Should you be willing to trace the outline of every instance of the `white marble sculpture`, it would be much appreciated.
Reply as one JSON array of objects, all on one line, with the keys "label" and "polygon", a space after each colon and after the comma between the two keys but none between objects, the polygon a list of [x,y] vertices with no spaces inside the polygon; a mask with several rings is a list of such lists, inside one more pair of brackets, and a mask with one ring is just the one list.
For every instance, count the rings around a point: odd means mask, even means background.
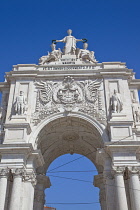
[{"label": "white marble sculpture", "polygon": [[132,106],[134,119],[136,123],[140,122],[140,107],[136,104],[135,104]]},{"label": "white marble sculpture", "polygon": [[41,63],[39,64],[43,64],[53,61],[58,61],[61,57],[62,53],[60,49],[60,47],[57,51],[56,48],[56,44],[52,43],[51,48],[52,48],[52,52],[48,53],[48,55],[46,56],[42,56],[39,61]]},{"label": "white marble sculpture", "polygon": [[112,95],[111,100],[112,112],[115,113],[120,113],[121,112],[123,108],[123,104],[121,99],[121,95],[115,90],[114,89],[114,94]]},{"label": "white marble sculpture", "polygon": [[23,91],[20,91],[20,92],[19,96],[16,97],[15,106],[15,111],[17,115],[23,115],[25,113],[26,109],[26,99],[25,99]]},{"label": "white marble sculpture", "polygon": [[69,35],[65,37],[61,40],[54,40],[57,42],[64,42],[65,43],[64,52],[65,56],[67,54],[75,54],[76,48],[76,43],[80,41],[83,41],[83,39],[77,39],[73,36],[70,34],[72,34],[72,30],[70,29],[69,28],[67,32],[68,34]]},{"label": "white marble sculpture", "polygon": [[87,50],[88,46],[88,44],[86,43],[83,44],[83,49],[80,49],[79,52],[79,56],[78,57],[85,61],[87,61],[87,60],[92,62],[93,63],[97,63],[97,62],[94,56],[94,51],[91,51]]}]

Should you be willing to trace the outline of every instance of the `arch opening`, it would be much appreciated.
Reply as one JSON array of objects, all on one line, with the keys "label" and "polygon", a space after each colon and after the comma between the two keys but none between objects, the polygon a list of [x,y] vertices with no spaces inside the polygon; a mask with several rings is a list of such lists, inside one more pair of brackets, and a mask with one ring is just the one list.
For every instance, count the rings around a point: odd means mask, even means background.
[{"label": "arch opening", "polygon": [[102,172],[102,167],[96,163],[96,152],[98,148],[102,148],[104,144],[104,140],[102,135],[104,135],[104,129],[102,133],[94,126],[89,122],[83,119],[71,116],[68,117],[65,117],[56,119],[47,124],[42,128],[37,137],[37,148],[40,149],[43,156],[45,162],[44,169],[46,171],[51,163],[57,158],[62,155],[67,154],[74,154],[74,153],[82,155],[86,157],[92,161],[96,167],[99,173]]},{"label": "arch opening", "polygon": [[[47,170],[47,177],[49,177],[52,183],[51,175],[50,177],[48,173],[49,171],[48,169],[53,162],[58,158],[61,156],[70,154],[73,155],[80,155],[84,158],[87,158],[96,168],[100,175],[103,171],[103,167],[96,162],[96,153],[97,149],[102,148],[103,148],[105,140],[104,137],[105,131],[101,126],[95,125],[95,121],[93,124],[90,122],[84,119],[73,116],[69,116],[67,117],[63,117],[53,120],[48,123],[42,128],[37,136],[37,140],[36,141],[37,147],[41,152],[45,163],[43,167],[37,169],[37,173],[46,173]],[[93,180],[91,184],[92,188],[93,188]],[[93,177],[94,173],[92,176],[92,181]]]},{"label": "arch opening", "polygon": [[[92,162],[87,158],[83,156],[76,154],[73,155],[67,154],[59,157],[51,163],[46,174],[46,175],[50,177],[51,183],[51,188],[45,190],[46,206],[53,207],[57,209],[58,210],[64,209],[68,210],[72,209],[75,210],[79,209],[84,210],[90,207],[91,208],[96,209],[100,209],[99,196],[99,190],[98,188],[93,186],[93,177],[98,174],[96,168]],[[59,204],[62,203],[64,204]]]}]

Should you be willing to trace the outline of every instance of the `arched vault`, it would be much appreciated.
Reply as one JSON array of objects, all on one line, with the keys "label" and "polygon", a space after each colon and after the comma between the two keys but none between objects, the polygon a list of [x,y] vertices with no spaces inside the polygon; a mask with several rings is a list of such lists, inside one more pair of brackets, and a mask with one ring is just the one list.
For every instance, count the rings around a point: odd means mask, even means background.
[{"label": "arched vault", "polygon": [[[51,120],[47,123],[43,122],[40,126],[40,130],[38,127],[38,133],[36,137],[36,143],[37,149],[40,149],[44,159],[45,163],[45,169],[47,169],[52,162],[58,157],[62,155],[70,153],[71,154],[75,153],[80,154],[86,157],[92,161],[95,164],[98,170],[101,170],[100,166],[96,165],[96,152],[98,148],[102,148],[104,144],[104,141],[107,141],[107,136],[102,126],[94,120],[94,121],[89,118],[81,117],[82,116],[79,117],[75,115],[70,115],[72,116],[66,116],[60,117],[60,116],[52,120]],[[37,129],[36,132],[37,134]]]}]

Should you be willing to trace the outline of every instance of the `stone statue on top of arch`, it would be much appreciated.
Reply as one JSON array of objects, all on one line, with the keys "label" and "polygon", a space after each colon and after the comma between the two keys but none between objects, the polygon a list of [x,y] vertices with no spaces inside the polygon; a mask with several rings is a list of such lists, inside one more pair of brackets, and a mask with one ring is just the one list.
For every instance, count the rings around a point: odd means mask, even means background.
[{"label": "stone statue on top of arch", "polygon": [[90,51],[86,48],[88,48],[88,43],[84,43],[83,45],[83,49],[80,49],[78,55],[78,57],[82,59],[84,61],[91,61],[93,63],[97,63],[97,62],[94,55],[94,51]]},{"label": "stone statue on top of arch", "polygon": [[52,48],[52,52],[48,53],[48,55],[44,56],[43,56],[39,59],[39,63],[42,65],[49,62],[54,61],[58,61],[61,57],[62,53],[60,48],[59,47],[57,51],[56,48],[56,44],[52,43],[51,48]]},{"label": "stone statue on top of arch", "polygon": [[[52,46],[51,44],[52,51],[47,53],[49,54],[48,55],[42,56],[39,60],[39,64],[41,65],[48,64],[52,62],[56,62],[61,60],[61,58],[65,57],[65,55],[69,57],[69,55],[74,55],[75,57],[75,59],[85,62],[97,63],[97,62],[94,55],[94,51],[90,51],[86,48],[88,48],[87,39],[77,39],[73,36],[72,35],[72,30],[70,29],[67,30],[68,36],[65,36],[63,39],[59,40],[52,40]],[[65,45],[62,51],[61,50],[60,48],[56,49],[56,45],[58,42],[62,42],[66,44]],[[84,43],[83,45],[83,49],[80,49],[76,47],[76,43],[80,41]]]},{"label": "stone statue on top of arch", "polygon": [[57,43],[58,42],[64,42],[65,44],[65,46],[63,50],[65,55],[71,54],[75,55],[76,53],[76,43],[80,41],[84,42],[82,41],[85,39],[77,39],[73,36],[70,34],[72,34],[72,30],[70,29],[67,30],[68,35],[69,36],[67,36],[60,40],[53,40]]}]

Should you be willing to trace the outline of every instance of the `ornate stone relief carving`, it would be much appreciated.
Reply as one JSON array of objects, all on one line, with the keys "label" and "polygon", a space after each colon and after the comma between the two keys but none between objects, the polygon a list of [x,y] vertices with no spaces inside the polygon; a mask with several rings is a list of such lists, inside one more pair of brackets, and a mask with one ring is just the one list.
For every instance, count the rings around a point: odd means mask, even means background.
[{"label": "ornate stone relief carving", "polygon": [[23,174],[23,178],[22,178],[24,182],[31,182],[33,186],[35,186],[37,182],[36,177],[36,175],[34,171],[27,172],[29,171],[24,170]]},{"label": "ornate stone relief carving", "polygon": [[112,172],[115,176],[115,174],[120,175],[124,175],[124,173],[126,169],[126,167],[122,166],[116,166],[118,167],[113,167],[113,172]]},{"label": "ornate stone relief carving", "polygon": [[10,170],[9,168],[3,168],[1,169],[0,170],[0,177],[3,176],[1,177],[5,177],[9,176]]},{"label": "ornate stone relief carving", "polygon": [[11,172],[13,176],[23,177],[21,176],[23,176],[24,170],[23,168],[14,168],[16,169],[11,169]]},{"label": "ornate stone relief carving", "polygon": [[106,118],[102,103],[101,92],[100,88],[101,86],[102,80],[93,80],[77,81],[72,78],[73,77],[68,76],[66,77],[65,77],[63,81],[56,82],[54,81],[36,81],[35,84],[37,89],[37,93],[36,106],[35,111],[32,116],[32,121],[35,125],[37,124],[42,120],[52,114],[59,112],[67,112],[76,111],[83,112],[95,118],[100,121],[104,122]]},{"label": "ornate stone relief carving", "polygon": [[140,172],[140,167],[136,166],[129,166],[128,169],[128,173],[131,174],[138,174],[139,176]]}]

